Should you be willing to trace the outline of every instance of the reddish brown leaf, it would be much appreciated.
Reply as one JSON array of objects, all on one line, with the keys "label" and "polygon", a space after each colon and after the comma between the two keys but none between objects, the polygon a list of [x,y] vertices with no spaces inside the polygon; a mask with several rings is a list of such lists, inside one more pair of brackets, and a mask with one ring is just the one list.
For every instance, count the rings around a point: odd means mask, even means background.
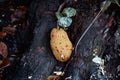
[{"label": "reddish brown leaf", "polygon": [[0,42],[0,54],[5,58],[6,58],[8,54],[8,50],[6,44],[2,42]]},{"label": "reddish brown leaf", "polygon": [[9,34],[14,34],[14,33],[16,30],[16,28],[11,26],[6,26],[8,27],[3,27],[3,31]]},{"label": "reddish brown leaf", "polygon": [[6,36],[6,32],[2,32],[4,31],[0,32],[0,38],[2,38]]}]

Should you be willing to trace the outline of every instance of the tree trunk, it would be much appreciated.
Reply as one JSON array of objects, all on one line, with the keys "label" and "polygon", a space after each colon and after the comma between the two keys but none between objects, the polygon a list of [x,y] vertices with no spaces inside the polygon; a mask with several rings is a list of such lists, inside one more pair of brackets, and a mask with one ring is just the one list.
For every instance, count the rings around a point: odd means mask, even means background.
[{"label": "tree trunk", "polygon": [[[50,48],[50,32],[52,28],[56,27],[56,20],[55,13],[60,5],[63,1],[57,0],[33,0],[31,3],[29,11],[29,25],[28,30],[26,35],[25,44],[23,45],[23,49],[24,48],[30,45],[29,51],[26,51],[21,60],[20,64],[17,66],[16,66],[14,71],[10,72],[11,73],[15,72],[14,73],[12,76],[12,74],[7,78],[10,80],[30,80],[28,79],[35,80],[46,80],[49,75],[51,75],[54,70],[56,70],[56,67],[62,67],[62,69],[64,68],[67,63],[61,63],[57,61],[54,57]],[[73,55],[73,60],[70,64],[65,73],[65,75],[62,80],[65,80],[66,77],[71,76],[72,76],[72,80],[87,80],[89,79],[91,74],[96,70],[96,66],[92,63],[91,59],[92,51],[95,47],[97,44],[97,42],[101,41],[101,36],[96,36],[99,35],[100,31],[104,29],[109,17],[104,14],[101,15],[101,16],[90,29],[85,36],[81,41],[78,46],[77,48],[77,52],[76,54],[74,50],[73,52],[74,56]],[[77,42],[81,35],[92,21],[96,14],[99,10],[98,8],[99,6],[99,0],[98,2],[93,0],[79,0],[76,2],[68,2],[65,7],[71,6],[75,8],[77,10],[77,14],[76,17],[73,18],[73,22],[71,28],[68,29],[68,34],[74,46],[75,46]],[[102,50],[103,45],[102,43],[99,45],[98,45]]]}]

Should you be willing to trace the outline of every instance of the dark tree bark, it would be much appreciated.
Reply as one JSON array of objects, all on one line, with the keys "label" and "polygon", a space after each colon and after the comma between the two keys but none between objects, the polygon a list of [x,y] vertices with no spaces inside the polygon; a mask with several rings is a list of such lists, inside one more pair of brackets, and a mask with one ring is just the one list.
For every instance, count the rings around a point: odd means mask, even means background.
[{"label": "dark tree bark", "polygon": [[56,12],[59,5],[57,4],[59,3],[58,0],[33,0],[33,2],[31,4],[29,13],[29,26],[27,30],[28,30],[26,35],[27,37],[26,39],[25,37],[25,42],[23,46],[23,48],[28,47],[24,45],[30,45],[30,47],[29,52],[25,52],[27,53],[22,57],[21,64],[18,66],[14,68],[17,69],[12,72],[14,72],[13,76],[9,76],[8,79],[13,80],[28,80],[31,75],[32,77],[32,79],[30,80],[45,80],[47,76],[51,73],[53,69],[56,64],[56,61],[52,54],[50,47],[49,41],[50,39],[50,32],[53,27],[56,27],[55,15],[53,14]]},{"label": "dark tree bark", "polygon": [[[29,51],[26,51],[21,60],[21,61],[20,65],[16,66],[14,71],[12,72],[16,73],[10,77],[7,78],[10,80],[30,80],[28,79],[35,80],[46,80],[48,76],[52,74],[52,73],[55,69],[56,65],[60,65],[63,69],[66,64],[67,63],[61,63],[56,60],[52,54],[52,52],[50,48],[50,32],[52,28],[56,27],[56,22],[55,13],[57,10],[62,1],[58,0],[33,0],[31,3],[31,5],[29,11],[29,25],[25,40],[25,45],[24,43],[23,48],[27,48],[25,47],[30,46]],[[93,47],[94,49],[97,44],[96,43],[100,41],[101,37],[101,36],[97,36],[103,28],[104,30],[104,28],[107,23],[109,16],[107,16],[104,14],[102,14],[100,18],[101,19],[98,19],[79,44],[77,48],[77,52],[76,54],[73,50],[73,61],[71,61],[71,62],[65,73],[65,75],[62,80],[65,80],[66,77],[71,76],[72,76],[72,80],[88,80],[90,76],[96,69],[95,65],[92,63],[91,58]],[[77,11],[77,15],[76,16],[73,20],[73,23],[70,29],[68,29],[68,33],[71,41],[72,41],[73,45],[75,46],[78,40],[81,35],[91,22],[99,10],[99,0],[79,0],[76,2],[71,2],[67,3],[65,7],[70,6],[74,7]],[[102,43],[98,46],[102,49]]]}]

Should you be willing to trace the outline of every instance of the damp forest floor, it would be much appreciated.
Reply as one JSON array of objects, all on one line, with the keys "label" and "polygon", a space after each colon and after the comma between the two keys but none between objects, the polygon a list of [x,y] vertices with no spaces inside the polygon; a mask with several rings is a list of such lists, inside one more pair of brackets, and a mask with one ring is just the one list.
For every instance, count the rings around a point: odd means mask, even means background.
[{"label": "damp forest floor", "polygon": [[[63,8],[67,7],[71,7],[75,8],[77,12],[76,16],[72,18],[73,20],[72,25],[68,28],[67,33],[70,39],[73,44],[74,48],[71,59],[67,62],[63,63],[56,60],[52,53],[50,46],[50,31],[54,28],[56,27],[56,22],[57,20],[55,14],[59,7],[64,1],[64,0],[43,0],[45,1],[37,0],[33,0],[29,1],[29,0],[24,1],[18,0],[11,0],[11,2],[9,2],[5,5],[0,5],[0,41],[6,45],[8,50],[8,55],[6,60],[9,60],[9,62],[4,64],[1,68],[0,66],[0,80],[46,80],[48,76],[52,75],[54,71],[65,71],[65,75],[61,77],[61,80],[89,80],[92,74],[96,76],[94,78],[105,80],[115,80],[119,79],[120,71],[120,36],[120,18],[119,13],[120,15],[120,9],[117,5],[113,4],[103,13],[98,18],[91,27],[83,38],[79,43],[78,41],[84,32],[100,10],[100,7],[102,0],[66,0],[67,1],[65,5]],[[98,68],[92,61],[94,51],[92,50],[97,49],[97,55],[101,57],[101,58],[105,60],[105,67],[106,75],[101,76],[97,76],[96,72]],[[11,64],[8,67],[7,64]],[[78,44],[77,47],[76,46],[77,42]],[[70,75],[72,77],[69,79]],[[0,47],[1,49],[1,44]],[[96,79],[91,79],[94,80]]]}]

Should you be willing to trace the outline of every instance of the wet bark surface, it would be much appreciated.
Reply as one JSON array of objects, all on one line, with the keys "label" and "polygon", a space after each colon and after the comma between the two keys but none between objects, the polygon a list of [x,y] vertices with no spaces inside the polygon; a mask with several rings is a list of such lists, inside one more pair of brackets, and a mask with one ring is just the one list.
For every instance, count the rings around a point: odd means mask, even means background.
[{"label": "wet bark surface", "polygon": [[34,1],[33,1],[31,5],[30,12],[29,17],[30,15],[29,21],[29,25],[28,30],[26,36],[29,36],[30,34],[30,37],[27,37],[25,40],[25,45],[31,45],[29,51],[25,53],[26,54],[22,57],[20,65],[15,67],[16,68],[12,69],[15,74],[12,74],[14,75],[8,77],[9,80],[29,80],[29,77],[32,76],[32,80],[37,80],[42,79],[40,80],[45,80],[46,78],[52,71],[57,62],[53,56],[49,45],[50,36],[50,32],[53,27],[56,27],[56,24],[54,12],[56,11],[58,6],[58,2],[53,0],[48,0],[50,1],[44,0],[45,1],[36,0]]},{"label": "wet bark surface", "polygon": [[[37,0],[33,0],[31,3],[29,11],[29,26],[27,30],[26,39],[25,37],[23,48],[26,49],[26,47],[30,46],[29,48],[22,57],[20,61],[20,64],[16,64],[18,65],[14,67],[12,66],[7,69],[8,73],[7,80],[46,80],[48,76],[52,74],[55,69],[56,71],[56,67],[61,67],[63,70],[66,64],[67,63],[61,63],[57,61],[54,57],[50,48],[50,32],[52,28],[56,27],[56,20],[55,13],[57,10],[59,6],[63,1],[55,0],[43,0],[45,1]],[[104,50],[104,46],[105,44],[101,37],[102,36],[104,36],[104,34],[101,34],[101,31],[104,30],[109,18],[110,18],[110,15],[106,14],[102,14],[100,18],[96,21],[79,44],[77,48],[77,52],[73,51],[73,59],[70,64],[65,73],[65,76],[62,77],[62,80],[67,80],[66,77],[72,76],[72,80],[88,80],[93,72],[96,71],[97,67],[93,63],[91,60],[92,51],[96,46],[97,45],[102,49],[100,50]],[[70,7],[74,7],[77,11],[77,13],[76,17],[73,18],[73,23],[69,29],[67,31],[71,41],[72,41],[73,45],[75,46],[79,38],[91,22],[95,16],[99,9],[99,0],[98,2],[93,0],[79,0],[76,2],[71,2],[67,3],[65,7],[72,6]]]}]

